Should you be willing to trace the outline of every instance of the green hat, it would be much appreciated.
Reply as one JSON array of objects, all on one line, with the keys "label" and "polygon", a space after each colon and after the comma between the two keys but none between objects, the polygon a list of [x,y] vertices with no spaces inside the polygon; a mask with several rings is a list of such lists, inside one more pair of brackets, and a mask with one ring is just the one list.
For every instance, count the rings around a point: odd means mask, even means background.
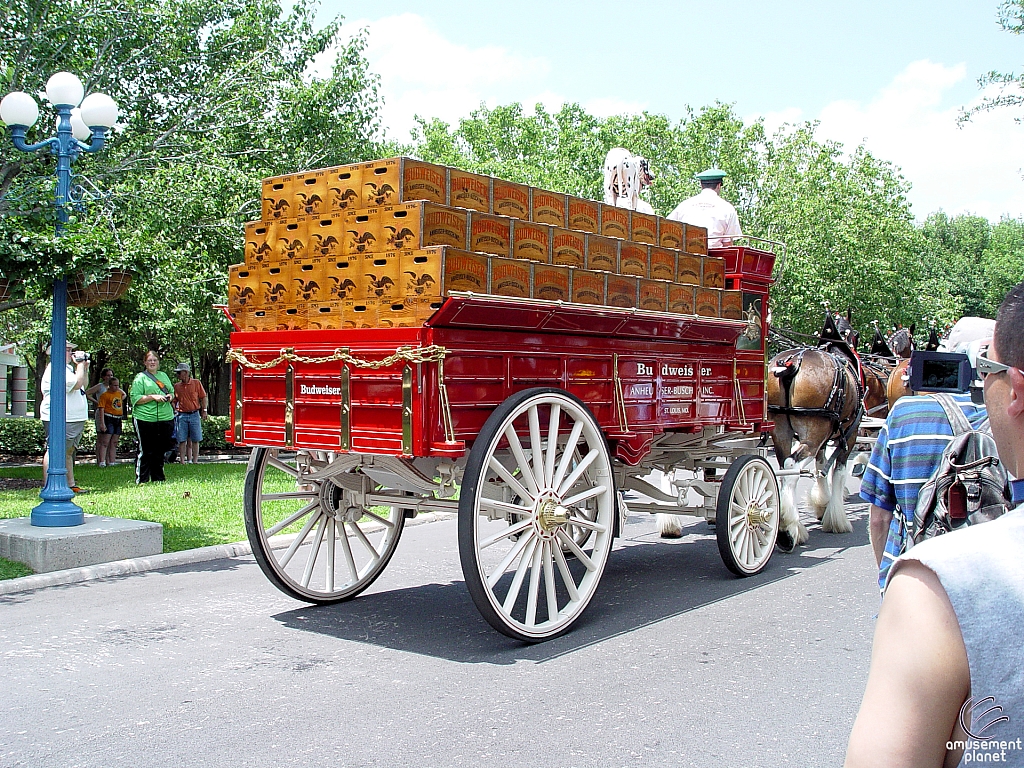
[{"label": "green hat", "polygon": [[727,176],[726,172],[716,167],[713,167],[695,175],[696,179],[702,182],[709,181],[715,181],[720,182]]}]

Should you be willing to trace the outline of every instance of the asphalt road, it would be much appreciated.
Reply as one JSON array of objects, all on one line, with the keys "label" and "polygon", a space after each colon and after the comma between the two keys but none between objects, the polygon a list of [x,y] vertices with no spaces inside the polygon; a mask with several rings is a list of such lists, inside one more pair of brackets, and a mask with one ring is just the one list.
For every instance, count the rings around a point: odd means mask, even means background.
[{"label": "asphalt road", "polygon": [[312,608],[277,593],[251,558],[240,558],[0,597],[0,766],[86,767],[229,766],[477,766],[830,766],[839,765],[863,690],[878,599],[866,529],[866,506],[850,496],[855,533],[829,536],[813,525],[809,544],[789,556],[776,552],[765,571],[749,579],[734,578],[721,564],[712,530],[698,521],[675,543],[657,539],[651,519],[634,518],[612,555],[600,588],[582,621],[567,636],[536,646],[523,646],[496,633],[479,617],[462,582],[454,520],[407,528],[390,568],[362,597],[342,605]]}]

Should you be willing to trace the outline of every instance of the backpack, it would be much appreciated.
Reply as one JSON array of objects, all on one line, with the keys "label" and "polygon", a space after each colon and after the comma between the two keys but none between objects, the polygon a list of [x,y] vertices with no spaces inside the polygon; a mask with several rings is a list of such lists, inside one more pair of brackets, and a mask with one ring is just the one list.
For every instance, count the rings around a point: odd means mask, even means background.
[{"label": "backpack", "polygon": [[941,405],[949,421],[954,436],[943,452],[938,465],[931,476],[921,488],[906,549],[929,538],[968,526],[994,520],[1011,508],[1011,494],[1007,473],[997,456],[996,444],[991,434],[973,429],[956,402],[950,395],[932,394],[933,398]]}]

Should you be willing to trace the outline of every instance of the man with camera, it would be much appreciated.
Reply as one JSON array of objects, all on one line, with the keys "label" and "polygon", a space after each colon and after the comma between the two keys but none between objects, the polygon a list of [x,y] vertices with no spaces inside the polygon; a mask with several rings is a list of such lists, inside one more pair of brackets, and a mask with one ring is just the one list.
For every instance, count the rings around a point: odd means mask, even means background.
[{"label": "man with camera", "polygon": [[[83,434],[85,423],[88,419],[88,402],[84,391],[88,381],[90,358],[89,353],[75,351],[77,346],[67,341],[65,359],[67,370],[65,376],[67,394],[65,415],[66,429],[66,455],[67,483],[73,492],[81,494],[81,489],[76,485],[74,475],[74,459]],[[47,437],[47,448],[43,458],[43,474],[45,479],[48,470],[50,445],[49,439],[50,401],[52,363],[52,345],[47,347],[47,353],[51,358],[44,371],[41,382],[42,399],[40,407],[40,415]]]},{"label": "man with camera", "polygon": [[[961,411],[972,429],[979,429],[987,417],[984,405],[975,404],[966,390],[969,383],[969,364],[963,355],[945,355],[953,360],[951,365],[943,365],[942,353],[915,352],[911,364],[916,374],[910,384],[916,395],[901,398],[894,404],[877,439],[861,484],[860,496],[869,503],[869,536],[879,570],[878,579],[879,589],[884,589],[891,566],[905,549],[921,491],[939,464],[944,451],[954,437],[954,428],[942,404],[935,398],[923,392],[944,391]],[[962,387],[956,386],[965,365],[967,375]],[[929,382],[951,384],[947,387],[930,386]]]},{"label": "man with camera", "polygon": [[1020,737],[1024,713],[1024,666],[1020,662],[1020,640],[1024,633],[1024,459],[1024,286],[1021,282],[1001,303],[990,348],[976,361],[999,458],[1011,477],[1013,510],[992,521],[928,539],[899,558],[893,566],[879,614],[866,692],[849,741],[845,766],[937,766],[987,762],[1024,766],[1024,744]]}]

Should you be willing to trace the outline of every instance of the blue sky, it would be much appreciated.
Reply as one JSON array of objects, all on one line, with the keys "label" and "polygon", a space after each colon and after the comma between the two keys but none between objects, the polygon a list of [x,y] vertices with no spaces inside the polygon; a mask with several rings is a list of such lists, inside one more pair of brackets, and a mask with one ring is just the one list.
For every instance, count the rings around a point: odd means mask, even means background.
[{"label": "blue sky", "polygon": [[771,128],[787,121],[821,119],[820,136],[854,146],[863,140],[872,152],[898,164],[913,185],[911,201],[919,218],[940,207],[952,213],[970,211],[996,219],[1001,215],[1024,216],[1024,130],[1009,111],[987,115],[962,130],[954,122],[960,107],[978,99],[977,76],[990,69],[1013,71],[1024,65],[1024,39],[998,29],[995,0],[831,3],[791,2],[629,2],[433,2],[324,0],[322,17],[342,13],[350,33],[363,26],[370,30],[369,60],[381,79],[386,128],[393,138],[406,139],[413,113],[455,121],[479,103],[542,102],[554,108],[563,101],[577,101],[598,115],[646,110],[679,118],[687,105],[729,102],[746,118],[764,117]]}]

